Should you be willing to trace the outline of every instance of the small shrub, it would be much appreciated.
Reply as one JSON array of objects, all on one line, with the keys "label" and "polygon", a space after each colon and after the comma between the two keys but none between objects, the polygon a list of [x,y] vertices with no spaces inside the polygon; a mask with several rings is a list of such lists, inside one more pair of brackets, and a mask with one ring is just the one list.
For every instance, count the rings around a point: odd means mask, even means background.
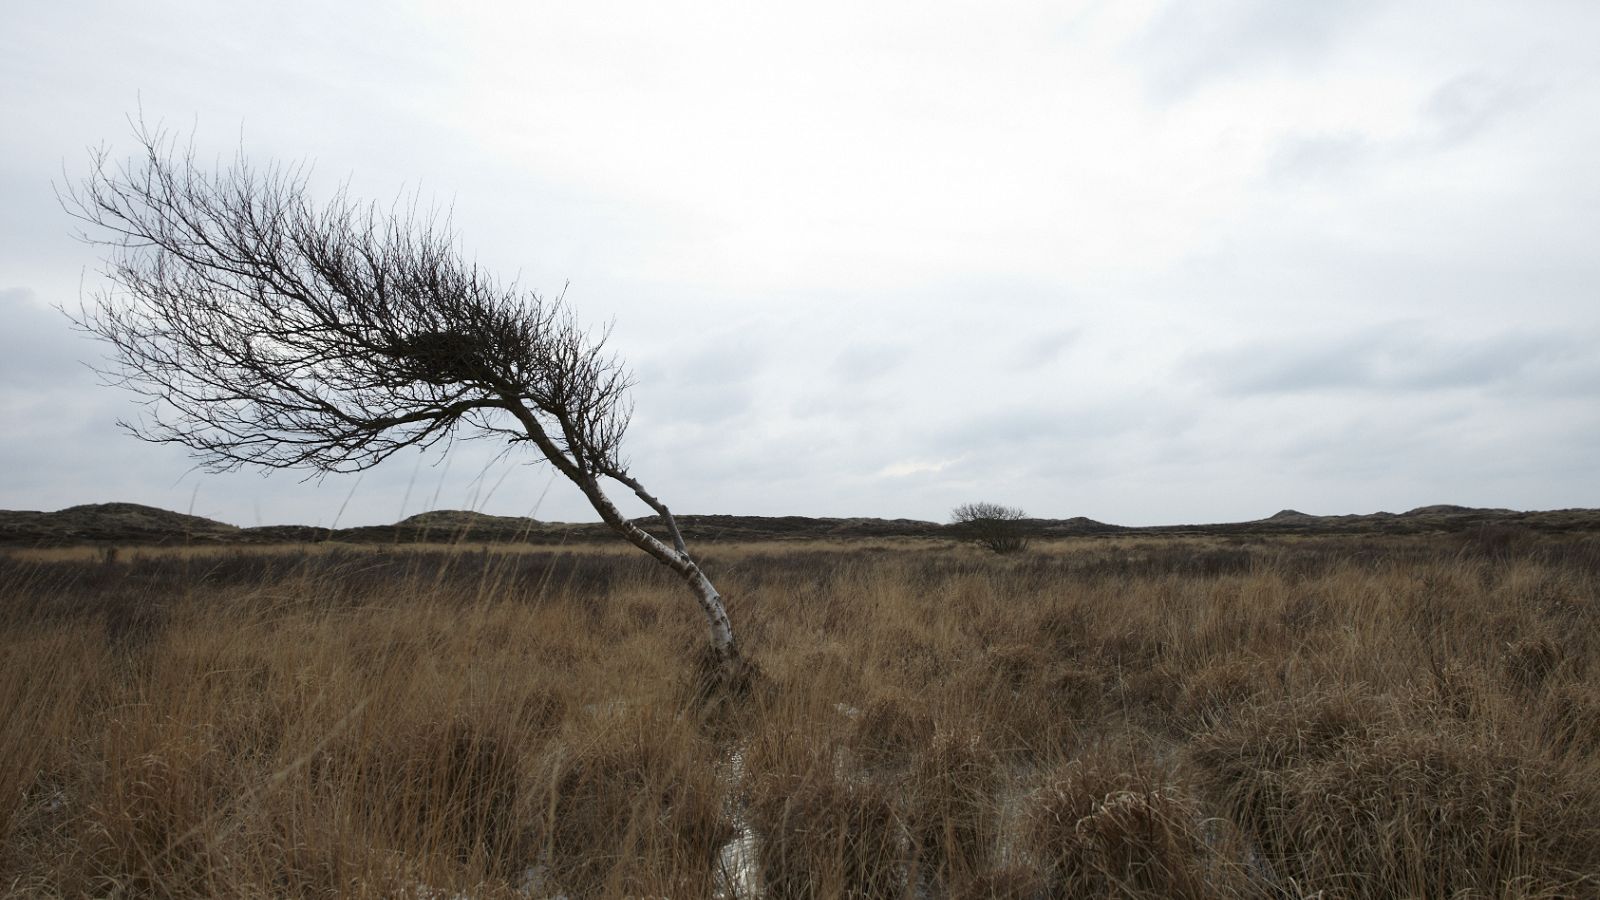
[{"label": "small shrub", "polygon": [[1029,543],[1024,523],[1028,516],[1022,509],[985,502],[974,502],[956,507],[952,512],[952,523],[959,535],[998,554],[1008,554],[1017,553],[1027,549]]}]

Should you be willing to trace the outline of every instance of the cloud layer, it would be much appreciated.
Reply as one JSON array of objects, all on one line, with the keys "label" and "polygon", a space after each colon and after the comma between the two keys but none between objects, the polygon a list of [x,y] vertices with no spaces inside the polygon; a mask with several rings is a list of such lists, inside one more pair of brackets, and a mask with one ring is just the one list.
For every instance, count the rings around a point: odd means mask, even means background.
[{"label": "cloud layer", "polygon": [[975,498],[1129,524],[1251,518],[1285,507],[1334,513],[1445,502],[1529,508],[1600,504],[1592,457],[1600,435],[1600,264],[1591,236],[1600,232],[1599,9],[1583,4],[1283,4],[1254,0],[1201,3],[697,5],[692,11],[638,3],[473,6],[292,3],[249,11],[172,3],[28,6],[0,38],[0,97],[11,124],[0,162],[0,410],[14,426],[0,447],[0,507],[44,508],[126,498],[241,522],[382,522],[435,505],[571,519],[592,518],[576,492],[482,443],[457,444],[447,459],[399,459],[357,481],[198,475],[176,449],[138,444],[112,425],[138,410],[80,365],[100,353],[52,309],[98,286],[94,249],[75,242],[51,186],[82,172],[91,144],[125,150],[128,112],[194,132],[201,152],[315,161],[318,191],[340,184],[383,202],[410,190],[449,206],[469,256],[542,292],[562,290],[593,323],[614,322],[613,344],[640,376],[630,446],[637,474],[682,512],[939,517]]}]

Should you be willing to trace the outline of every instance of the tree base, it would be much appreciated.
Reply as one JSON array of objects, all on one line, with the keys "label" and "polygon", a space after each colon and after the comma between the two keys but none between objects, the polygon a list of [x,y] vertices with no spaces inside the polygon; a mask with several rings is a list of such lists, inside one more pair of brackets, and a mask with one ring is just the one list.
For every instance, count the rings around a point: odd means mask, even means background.
[{"label": "tree base", "polygon": [[767,679],[758,665],[741,654],[735,645],[722,652],[712,646],[704,646],[696,656],[690,686],[692,707],[703,714],[717,712],[745,705]]}]

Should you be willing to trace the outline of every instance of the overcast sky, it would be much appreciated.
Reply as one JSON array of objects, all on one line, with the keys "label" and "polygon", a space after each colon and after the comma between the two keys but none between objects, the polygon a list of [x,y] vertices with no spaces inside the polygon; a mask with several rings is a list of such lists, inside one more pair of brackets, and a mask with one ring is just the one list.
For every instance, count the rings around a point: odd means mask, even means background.
[{"label": "overcast sky", "polygon": [[613,343],[639,376],[628,446],[636,475],[679,512],[942,518],[970,499],[1019,505],[1034,515],[1141,524],[1247,520],[1290,506],[1311,513],[1399,511],[1431,502],[1536,509],[1600,504],[1600,3],[1450,2],[760,3],[126,3],[11,0],[0,45],[0,508],[48,509],[113,499],[145,503],[243,524],[367,524],[442,506],[570,521],[595,518],[576,491],[525,459],[492,464],[494,445],[460,444],[447,458],[397,459],[359,478],[200,474],[179,448],[142,444],[113,425],[137,408],[83,368],[102,353],[54,310],[98,285],[96,250],[76,242],[51,186],[84,174],[90,145],[130,151],[129,113],[194,134],[201,151],[314,162],[318,191],[349,179],[354,194],[386,200],[411,190],[450,206],[467,255],[535,290],[566,295],[587,321],[614,324]]}]

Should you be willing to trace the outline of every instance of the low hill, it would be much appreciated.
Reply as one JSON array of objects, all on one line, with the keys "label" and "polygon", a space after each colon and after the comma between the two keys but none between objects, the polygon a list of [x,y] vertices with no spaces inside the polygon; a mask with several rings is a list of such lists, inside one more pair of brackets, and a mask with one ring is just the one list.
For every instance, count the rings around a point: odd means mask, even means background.
[{"label": "low hill", "polygon": [[531,518],[500,516],[465,510],[435,510],[410,516],[392,525],[367,526],[333,529],[304,526],[267,526],[244,529],[246,539],[255,542],[312,542],[332,540],[355,543],[412,543],[423,542],[446,543],[493,543],[516,542],[548,543],[553,531],[570,526],[554,526]]},{"label": "low hill", "polygon": [[[242,528],[208,519],[130,503],[106,503],[72,507],[55,512],[0,511],[0,546],[42,547],[93,544],[208,545],[336,542],[355,543],[522,543],[552,545],[618,541],[617,537],[600,523],[560,523],[458,510],[440,510],[416,514],[393,524],[335,529],[292,525]],[[1256,521],[1170,526],[1119,526],[1085,518],[1023,520],[1017,524],[1032,538],[1130,534],[1174,535],[1183,534],[1243,535],[1392,534],[1463,531],[1474,528],[1506,526],[1542,531],[1600,531],[1600,510],[1578,509],[1526,512],[1433,504],[1401,513],[1314,515],[1289,508]],[[784,516],[684,515],[677,518],[686,539],[694,544],[806,539],[913,538],[960,539],[955,527],[926,520]],[[658,516],[635,520],[647,531],[666,537]]]},{"label": "low hill", "polygon": [[458,528],[527,528],[537,526],[539,521],[530,518],[520,517],[497,516],[469,510],[435,510],[410,516],[396,523],[396,527],[451,529]]},{"label": "low hill", "polygon": [[1191,531],[1226,534],[1247,533],[1304,533],[1308,534],[1371,533],[1393,534],[1462,531],[1473,528],[1511,526],[1547,531],[1600,530],[1600,510],[1574,509],[1524,512],[1500,508],[1475,508],[1446,504],[1419,507],[1399,514],[1380,511],[1368,514],[1314,515],[1287,508],[1265,519],[1240,523],[1224,523],[1196,526],[1161,526],[1150,530],[1170,532]]},{"label": "low hill", "polygon": [[128,543],[151,544],[219,543],[237,540],[241,530],[235,526],[204,518],[133,503],[104,503],[75,506],[53,512],[19,511],[0,511],[0,544],[65,545],[83,543]]}]

